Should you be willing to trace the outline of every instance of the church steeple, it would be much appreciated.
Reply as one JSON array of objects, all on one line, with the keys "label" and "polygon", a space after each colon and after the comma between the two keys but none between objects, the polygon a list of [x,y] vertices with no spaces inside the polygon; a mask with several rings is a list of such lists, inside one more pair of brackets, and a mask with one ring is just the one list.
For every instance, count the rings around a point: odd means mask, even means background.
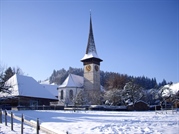
[{"label": "church steeple", "polygon": [[84,70],[84,95],[85,101],[86,99],[89,104],[100,104],[100,94],[101,90],[100,81],[100,63],[102,60],[98,57],[95,44],[92,25],[92,21],[91,12],[90,15],[90,22],[89,33],[87,45],[85,56],[81,59],[81,62],[83,62]]},{"label": "church steeple", "polygon": [[97,56],[97,53],[95,45],[93,33],[92,25],[91,12],[90,14],[90,25],[89,32],[88,41],[87,45],[86,54],[93,53],[95,53]]},{"label": "church steeple", "polygon": [[96,62],[97,60],[99,64],[102,60],[98,57],[98,56],[95,44],[94,38],[92,25],[92,21],[91,12],[90,13],[90,22],[89,33],[87,45],[85,56],[80,60],[83,62],[84,62],[88,59],[95,59]]}]

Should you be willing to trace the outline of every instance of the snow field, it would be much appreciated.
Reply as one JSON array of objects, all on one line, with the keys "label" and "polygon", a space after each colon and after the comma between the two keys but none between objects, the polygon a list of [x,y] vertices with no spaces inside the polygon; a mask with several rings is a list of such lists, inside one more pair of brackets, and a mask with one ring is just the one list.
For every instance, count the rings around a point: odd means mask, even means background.
[{"label": "snow field", "polygon": [[[34,111],[13,111],[14,115],[23,113],[26,119],[27,118],[31,117],[40,119],[41,126],[60,134],[68,132],[70,134],[127,134],[179,134],[179,113],[172,114],[172,112],[168,110],[167,114],[165,113],[156,114],[155,111],[139,112],[122,112],[100,111],[79,111],[75,112],[71,111],[61,111],[39,110]],[[6,128],[4,124],[0,124],[1,129],[1,133],[15,134],[19,134],[20,130],[20,124],[17,122],[14,126],[14,131],[10,131],[10,123]],[[36,133],[36,129],[32,128],[29,126],[24,125],[24,130],[25,134],[31,134]],[[42,132],[39,133],[43,134]]]}]

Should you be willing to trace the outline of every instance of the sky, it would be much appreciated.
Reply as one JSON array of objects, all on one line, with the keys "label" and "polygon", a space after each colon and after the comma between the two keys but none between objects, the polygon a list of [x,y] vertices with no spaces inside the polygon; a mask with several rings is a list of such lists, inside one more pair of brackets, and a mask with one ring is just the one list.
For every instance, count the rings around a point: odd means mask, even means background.
[{"label": "sky", "polygon": [[166,81],[179,82],[179,0],[93,0],[21,0],[0,0],[0,64],[7,67],[20,67],[23,71],[25,75],[31,76],[37,80],[43,80],[50,77],[54,69],[58,70],[62,68],[67,69],[70,67],[79,68],[83,68],[83,65],[80,61],[85,54],[89,32],[90,10],[91,11],[94,39],[98,55],[103,61],[101,64],[100,69],[104,71],[113,72],[135,76],[145,76],[151,78],[156,78],[158,83],[165,79]]}]

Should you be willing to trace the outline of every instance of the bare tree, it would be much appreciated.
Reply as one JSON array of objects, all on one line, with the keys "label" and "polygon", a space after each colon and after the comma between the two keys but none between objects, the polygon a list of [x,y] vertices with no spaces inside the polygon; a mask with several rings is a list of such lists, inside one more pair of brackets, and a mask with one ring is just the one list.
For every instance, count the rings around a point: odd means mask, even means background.
[{"label": "bare tree", "polygon": [[121,75],[117,73],[113,73],[108,79],[106,82],[106,85],[107,89],[110,89],[108,90],[113,89],[123,89],[123,88],[127,82],[127,76],[125,75]]},{"label": "bare tree", "polygon": [[102,98],[102,93],[99,91],[92,90],[88,91],[82,90],[77,94],[75,101],[76,104],[79,105],[97,105],[101,104]]},{"label": "bare tree", "polygon": [[126,103],[127,104],[132,103],[134,105],[135,102],[139,100],[141,100],[141,99],[144,95],[144,93],[142,89],[139,85],[135,84],[132,82],[128,82],[124,87],[123,92],[124,100]]},{"label": "bare tree", "polygon": [[87,97],[86,95],[87,99],[86,97],[87,101],[87,104],[94,105],[100,105],[101,103],[101,92],[100,91],[90,90],[92,91],[87,91],[86,93]]},{"label": "bare tree", "polygon": [[106,100],[105,104],[110,105],[116,105],[114,106],[122,104],[122,89],[112,89],[114,90],[109,90],[104,93],[104,100]]},{"label": "bare tree", "polygon": [[13,67],[12,70],[14,74],[18,74],[23,75],[24,73],[20,67]]}]

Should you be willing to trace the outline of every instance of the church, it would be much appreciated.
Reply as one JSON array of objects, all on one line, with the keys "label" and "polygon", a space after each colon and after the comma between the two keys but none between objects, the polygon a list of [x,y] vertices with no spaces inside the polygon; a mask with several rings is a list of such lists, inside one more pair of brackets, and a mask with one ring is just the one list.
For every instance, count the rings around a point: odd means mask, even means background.
[{"label": "church", "polygon": [[62,105],[75,105],[76,101],[80,99],[79,98],[81,99],[83,105],[95,105],[100,104],[100,98],[102,87],[100,84],[100,62],[104,61],[103,60],[99,58],[96,48],[94,38],[92,25],[92,21],[91,14],[90,15],[90,23],[88,40],[86,50],[86,52],[84,56],[81,60],[81,61],[83,64],[84,76],[82,77],[77,75],[71,74],[69,74],[69,75],[63,83],[58,88],[58,94],[59,104]]}]

